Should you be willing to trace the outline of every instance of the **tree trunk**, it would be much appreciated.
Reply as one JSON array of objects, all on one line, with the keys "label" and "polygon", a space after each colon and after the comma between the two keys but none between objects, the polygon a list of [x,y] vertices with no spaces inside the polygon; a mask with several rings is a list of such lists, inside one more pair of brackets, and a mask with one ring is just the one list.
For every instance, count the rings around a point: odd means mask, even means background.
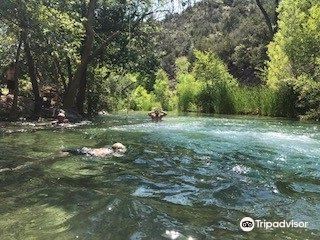
[{"label": "tree trunk", "polygon": [[61,84],[60,81],[56,81],[63,86],[64,90],[65,91],[67,87],[67,85],[66,80],[64,75],[59,61],[57,57],[55,55],[53,58],[54,69],[55,67],[57,77],[56,80],[60,79],[61,80]]},{"label": "tree trunk", "polygon": [[269,16],[267,12],[263,6],[260,0],[256,0],[256,3],[263,15],[265,19],[265,21],[269,30],[271,36],[272,38],[275,33],[274,28],[270,17]]},{"label": "tree trunk", "polygon": [[[71,82],[73,78],[72,67],[71,62],[69,57],[67,55],[66,60],[67,69],[68,79],[68,83],[69,83]],[[67,90],[67,86],[65,90],[66,92]]]},{"label": "tree trunk", "polygon": [[22,43],[22,36],[20,36],[20,38],[16,54],[15,61],[15,66],[14,83],[15,81],[14,97],[11,112],[13,118],[16,118],[18,108],[17,104],[18,105],[19,86],[18,80],[19,76],[19,62]]},{"label": "tree trunk", "polygon": [[278,22],[279,16],[278,9],[280,2],[280,0],[275,0],[275,9],[274,24],[274,32],[275,34],[278,30]]},{"label": "tree trunk", "polygon": [[74,75],[72,80],[69,84],[67,91],[64,98],[64,107],[68,110],[75,109],[76,105],[76,98],[80,85],[80,83],[84,81],[87,70],[88,65],[90,61],[91,54],[94,37],[93,24],[94,16],[94,12],[97,1],[98,0],[90,0],[89,4],[88,5],[87,16],[87,20],[85,24],[86,34],[86,36],[83,47],[83,51],[81,57],[81,61]]},{"label": "tree trunk", "polygon": [[32,56],[30,46],[27,37],[27,33],[28,32],[24,31],[22,33],[22,40],[24,44],[24,48],[27,62],[28,68],[29,76],[31,80],[34,97],[34,117],[37,118],[38,118],[40,113],[42,100],[41,100],[39,92],[39,86],[37,81],[35,64]]},{"label": "tree trunk", "polygon": [[[76,106],[79,114],[84,115],[84,105],[86,97],[87,81],[87,74],[83,74],[85,75],[82,75],[79,86],[79,89],[76,100]],[[87,68],[85,71],[87,72]]]}]

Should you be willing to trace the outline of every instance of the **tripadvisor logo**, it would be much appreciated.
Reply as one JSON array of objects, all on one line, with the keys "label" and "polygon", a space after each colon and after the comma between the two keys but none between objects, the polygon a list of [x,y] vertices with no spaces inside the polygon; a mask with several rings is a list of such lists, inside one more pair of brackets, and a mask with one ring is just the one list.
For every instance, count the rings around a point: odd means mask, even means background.
[{"label": "tripadvisor logo", "polygon": [[249,217],[244,217],[240,222],[240,227],[243,231],[248,232],[252,231],[254,229],[255,223],[253,219]]},{"label": "tripadvisor logo", "polygon": [[248,232],[252,231],[255,227],[258,228],[262,228],[266,230],[273,228],[307,228],[308,226],[308,222],[297,222],[292,220],[288,222],[288,221],[285,220],[281,221],[271,222],[263,220],[253,220],[252,218],[248,217],[244,217],[240,222],[240,227],[244,232]]}]

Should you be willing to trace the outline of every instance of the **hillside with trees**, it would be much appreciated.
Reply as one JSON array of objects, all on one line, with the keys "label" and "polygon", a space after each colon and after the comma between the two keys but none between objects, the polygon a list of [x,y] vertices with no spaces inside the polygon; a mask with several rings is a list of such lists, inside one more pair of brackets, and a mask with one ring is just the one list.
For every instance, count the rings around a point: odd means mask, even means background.
[{"label": "hillside with trees", "polygon": [[201,1],[190,7],[180,14],[169,15],[162,23],[162,30],[161,34],[160,47],[166,54],[161,63],[171,77],[174,72],[174,62],[177,57],[186,56],[192,61],[194,49],[216,53],[227,65],[231,74],[239,80],[239,82],[245,85],[254,85],[262,83],[262,75],[265,67],[265,63],[268,59],[267,54],[267,47],[274,34],[273,30],[276,26],[276,13],[277,1],[264,1],[262,7],[265,11],[272,25],[271,29],[268,28],[268,24],[255,0],[236,1],[223,1],[214,0],[210,1]]}]

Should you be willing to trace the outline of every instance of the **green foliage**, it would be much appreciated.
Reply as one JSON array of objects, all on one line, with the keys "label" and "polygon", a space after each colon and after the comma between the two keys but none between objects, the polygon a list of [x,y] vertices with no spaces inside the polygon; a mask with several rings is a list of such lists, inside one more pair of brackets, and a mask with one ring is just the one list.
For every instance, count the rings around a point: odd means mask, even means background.
[{"label": "green foliage", "polygon": [[194,75],[189,72],[191,65],[186,57],[181,57],[176,59],[175,63],[176,69],[176,79],[177,83],[176,88],[176,106],[179,111],[183,112],[196,111],[197,109],[197,100],[201,87],[201,83],[195,79]]},{"label": "green foliage", "polygon": [[265,86],[261,86],[251,87],[241,86],[243,87],[237,87],[233,89],[233,100],[235,111],[238,114],[265,115],[263,116],[276,116],[276,111],[277,101],[279,98],[278,93],[274,90]]},{"label": "green foliage", "polygon": [[[165,20],[161,22],[162,29],[159,35],[159,48],[166,53],[162,60],[164,68],[172,78],[174,71],[174,62],[177,57],[185,56],[193,63],[193,49],[204,51],[214,52],[226,63],[231,74],[239,80],[239,82],[248,85],[260,84],[261,80],[258,76],[259,70],[263,68],[265,62],[268,58],[266,52],[270,39],[269,31],[266,25],[262,14],[256,4],[255,0],[230,0],[226,1],[218,0],[205,0],[201,1],[197,1],[193,6],[188,8],[180,14],[168,15]],[[263,4],[272,20],[276,18],[275,13],[276,1],[272,1],[262,0]]]},{"label": "green foliage", "polygon": [[[30,74],[26,63],[25,46],[27,42],[30,47],[30,55],[36,66],[36,78],[33,82],[38,83],[39,87],[33,87],[35,93],[49,85],[57,88],[61,99],[67,99],[62,95],[72,96],[68,103],[76,102],[78,109],[83,105],[81,98],[74,99],[77,92],[86,96],[84,103],[87,108],[85,112],[94,113],[101,109],[114,110],[127,107],[127,97],[136,85],[127,80],[128,73],[134,73],[134,79],[149,90],[153,88],[155,73],[159,67],[159,58],[158,53],[155,49],[155,42],[153,36],[157,26],[150,13],[155,6],[152,1],[131,1],[125,4],[121,0],[85,1],[76,0],[68,1],[51,0],[40,1],[32,0],[28,1],[9,0],[0,2],[0,69],[2,73],[7,65],[14,62],[18,44],[22,32],[24,37],[20,58],[20,82],[23,75]],[[92,22],[87,20],[89,9],[94,13]],[[106,66],[109,70],[102,70],[100,66]],[[125,84],[130,82],[130,88]],[[77,82],[82,84],[71,84]],[[0,80],[4,81],[1,75]]]},{"label": "green foliage", "polygon": [[298,99],[298,94],[295,90],[293,85],[289,83],[284,83],[276,89],[276,95],[277,93],[276,99],[276,103],[274,107],[274,116],[282,117],[295,118],[298,116],[298,111],[296,103],[297,103]]},{"label": "green foliage", "polygon": [[198,97],[201,87],[201,83],[195,79],[193,75],[188,73],[186,74],[179,74],[177,77],[178,84],[177,85],[176,90],[178,105],[178,110],[183,112],[196,111],[197,109],[197,101]]},{"label": "green foliage", "polygon": [[[178,69],[177,81],[178,79],[177,90],[178,104],[179,110],[185,112],[199,110],[206,113],[229,114],[247,114],[288,117],[292,118],[297,115],[297,110],[294,104],[299,100],[296,91],[291,84],[283,84],[277,89],[271,88],[267,86],[259,86],[253,87],[239,86],[236,81],[228,72],[227,68],[219,58],[214,54],[209,52],[205,53],[199,51],[195,51],[195,60],[192,73],[187,73],[189,68],[188,63],[185,58],[179,58],[176,64]],[[182,66],[188,66],[187,68]]]},{"label": "green foliage", "polygon": [[84,36],[85,30],[83,25],[83,21],[79,13],[75,12],[71,13],[61,9],[47,6],[45,5],[38,4],[34,6],[36,7],[29,9],[33,11],[33,14],[39,24],[41,24],[41,29],[39,34],[50,43],[52,54],[56,54],[57,56],[65,54],[72,58],[76,58],[80,56],[78,50],[81,46],[81,41]]},{"label": "green foliage", "polygon": [[211,52],[206,52],[196,51],[194,52],[196,59],[194,66],[193,72],[197,80],[201,81],[208,85],[214,86],[216,84],[224,84],[230,86],[236,86],[237,84],[236,80],[232,77],[224,63],[219,59],[217,55]]},{"label": "green foliage", "polygon": [[135,110],[139,110],[148,111],[152,110],[152,108],[157,107],[161,107],[161,103],[157,102],[156,103],[156,98],[154,94],[155,93],[148,93],[146,89],[144,87],[140,86],[139,86],[132,92],[131,97],[131,109]]},{"label": "green foliage", "polygon": [[110,71],[106,66],[100,66],[102,67],[97,67],[90,72],[89,76],[90,80],[89,82],[88,103],[88,108],[90,113],[92,114],[102,110],[115,111],[128,108],[128,102],[130,99],[130,95],[134,88],[134,84],[136,83],[137,79],[137,75],[133,74],[122,74],[115,72]]},{"label": "green foliage", "polygon": [[201,90],[198,97],[200,108],[203,112],[212,113],[230,114],[234,113],[234,108],[232,100],[232,89],[237,86],[237,82],[229,73],[227,68],[224,64],[215,54],[210,52],[204,53],[199,51],[195,51],[195,55],[196,59],[194,65],[193,73],[196,79],[202,83]]},{"label": "green foliage", "polygon": [[[5,71],[8,65],[13,62],[15,50],[16,50],[16,45],[18,40],[16,35],[9,31],[9,29],[0,27],[0,69],[1,73]],[[0,77],[0,83],[4,81],[3,80],[1,74]]]},{"label": "green foliage", "polygon": [[161,69],[157,72],[156,76],[156,80],[154,86],[154,93],[157,101],[161,103],[162,109],[168,111],[168,110],[172,110],[170,105],[170,101],[172,94],[169,87],[169,79],[165,71]]},{"label": "green foliage", "polygon": [[259,114],[261,109],[261,102],[264,102],[261,98],[262,92],[264,90],[259,87],[236,87],[238,88],[234,88],[233,94],[234,104],[235,111],[239,114]]},{"label": "green foliage", "polygon": [[189,62],[187,57],[181,57],[177,58],[175,62],[176,70],[176,75],[185,74],[187,74],[188,73],[190,69],[190,64],[191,66],[190,62]]},{"label": "green foliage", "polygon": [[319,120],[320,118],[320,82],[317,82],[309,79],[305,76],[300,76],[302,77],[299,77],[296,84],[295,85],[296,90],[299,94],[297,104],[300,111],[304,113],[304,116],[302,116],[302,119],[309,120]]},{"label": "green foliage", "polygon": [[[26,1],[9,0],[0,2],[0,70],[4,71],[9,63],[14,62],[19,42],[23,39],[20,57],[19,76],[20,96],[30,99],[32,90],[40,92],[47,86],[54,86],[61,98],[70,92],[78,107],[84,103],[74,97],[77,92],[86,97],[85,105],[87,112],[94,113],[100,110],[115,111],[120,109],[149,110],[158,106],[165,110],[196,111],[221,114],[257,114],[273,116],[292,117],[303,116],[303,118],[320,120],[320,5],[318,0],[282,0],[279,10],[279,30],[268,47],[269,62],[266,70],[267,85],[256,85],[262,82],[262,77],[257,77],[267,60],[266,49],[271,37],[260,11],[254,0],[234,1],[200,1],[187,8],[182,13],[168,16],[160,22],[153,18],[154,1],[131,1],[126,5],[121,0],[85,1],[76,0],[68,1],[38,1],[34,0]],[[270,16],[275,30],[277,15],[274,10],[278,1],[263,1],[263,5]],[[92,21],[86,20],[86,9],[92,9],[93,17]],[[26,61],[26,46],[30,46],[29,58],[33,61]],[[26,62],[34,62],[35,70],[28,68]],[[93,3],[92,8],[88,8],[88,3]],[[158,70],[160,65],[162,61],[162,69]],[[0,79],[4,83],[4,75]]]},{"label": "green foliage", "polygon": [[320,6],[319,1],[315,0],[306,1],[298,0],[282,0],[280,7],[280,12],[279,31],[276,35],[274,40],[269,46],[268,52],[270,59],[268,66],[268,85],[276,89],[280,89],[281,94],[285,96],[284,101],[278,107],[278,113],[284,116],[301,115],[313,116],[315,120],[319,119],[316,103],[319,101],[318,97],[320,93],[318,86],[320,79],[320,14]]}]

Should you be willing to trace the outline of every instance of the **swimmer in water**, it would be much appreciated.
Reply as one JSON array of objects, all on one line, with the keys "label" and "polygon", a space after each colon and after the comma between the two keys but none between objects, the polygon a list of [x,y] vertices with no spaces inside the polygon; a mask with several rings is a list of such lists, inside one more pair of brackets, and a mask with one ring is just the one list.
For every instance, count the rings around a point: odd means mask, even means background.
[{"label": "swimmer in water", "polygon": [[165,116],[167,116],[167,113],[164,111],[160,109],[154,109],[154,110],[148,113],[148,117],[149,115],[151,119],[153,122],[159,122],[163,120],[161,119]]},{"label": "swimmer in water", "polygon": [[123,144],[119,143],[114,143],[110,149],[110,147],[98,148],[89,148],[85,147],[73,149],[63,149],[62,152],[65,153],[69,153],[77,155],[83,155],[95,157],[103,157],[114,156],[118,157],[123,156],[123,155],[126,151],[126,147]]}]

